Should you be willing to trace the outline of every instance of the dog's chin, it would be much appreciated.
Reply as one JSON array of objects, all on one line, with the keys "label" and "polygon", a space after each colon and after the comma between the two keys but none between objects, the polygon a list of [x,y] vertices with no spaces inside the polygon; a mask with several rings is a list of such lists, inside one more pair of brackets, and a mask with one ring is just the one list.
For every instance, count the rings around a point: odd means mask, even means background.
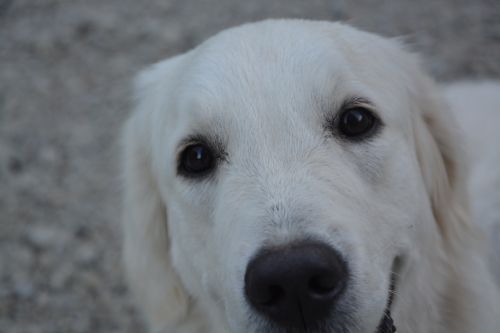
[{"label": "dog's chin", "polygon": [[367,330],[360,327],[355,318],[347,314],[337,314],[334,320],[326,321],[313,327],[293,328],[280,327],[270,323],[262,322],[251,332],[278,333],[345,333],[349,332],[368,333],[392,333],[397,332],[389,309],[386,309],[377,327]]},{"label": "dog's chin", "polygon": [[355,332],[359,331],[356,325],[350,317],[346,317],[342,318],[338,317],[334,320],[328,321],[318,324],[313,327],[309,327],[305,326],[302,328],[290,328],[278,326],[274,324],[270,323],[263,322],[255,328],[252,332],[279,333],[316,333],[351,332]]},{"label": "dog's chin", "polygon": [[325,321],[312,327],[292,328],[281,327],[261,319],[262,320],[253,322],[258,324],[251,332],[278,333],[345,333],[349,332],[366,333],[392,333],[397,332],[392,318],[390,309],[386,308],[378,326],[369,329],[361,328],[357,319],[347,313],[336,313],[335,319]]}]

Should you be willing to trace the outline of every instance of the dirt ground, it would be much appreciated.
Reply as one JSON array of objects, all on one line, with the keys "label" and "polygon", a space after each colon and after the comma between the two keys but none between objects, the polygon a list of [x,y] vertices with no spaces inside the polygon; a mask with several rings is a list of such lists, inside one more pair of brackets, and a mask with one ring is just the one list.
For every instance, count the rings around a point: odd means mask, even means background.
[{"label": "dirt ground", "polygon": [[190,48],[221,29],[244,22],[273,17],[296,17],[346,21],[363,28],[389,36],[404,36],[413,49],[424,55],[427,68],[440,80],[467,78],[500,77],[500,0],[409,0],[389,1],[363,0],[257,1],[131,0],[0,0],[0,333],[144,332],[143,324],[130,302],[122,276],[119,253],[119,200],[117,136],[121,125],[129,110],[128,88],[131,76],[145,65]]}]

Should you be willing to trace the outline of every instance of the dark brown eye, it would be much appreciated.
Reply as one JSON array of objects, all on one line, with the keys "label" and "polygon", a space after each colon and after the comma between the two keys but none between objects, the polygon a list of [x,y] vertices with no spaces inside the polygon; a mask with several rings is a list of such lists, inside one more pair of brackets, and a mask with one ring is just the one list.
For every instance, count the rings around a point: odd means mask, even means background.
[{"label": "dark brown eye", "polygon": [[345,110],[340,116],[338,126],[341,135],[350,139],[359,139],[371,134],[377,125],[377,119],[372,112],[365,108],[361,107],[356,107]]},{"label": "dark brown eye", "polygon": [[215,166],[215,157],[213,151],[206,145],[202,143],[196,143],[188,146],[181,152],[179,162],[179,172],[186,176],[195,177],[202,176],[211,171]]}]

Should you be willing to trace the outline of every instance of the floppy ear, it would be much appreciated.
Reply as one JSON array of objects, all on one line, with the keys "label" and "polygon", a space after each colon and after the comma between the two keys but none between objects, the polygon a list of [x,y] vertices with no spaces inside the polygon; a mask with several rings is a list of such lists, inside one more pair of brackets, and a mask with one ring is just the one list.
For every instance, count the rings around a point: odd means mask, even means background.
[{"label": "floppy ear", "polygon": [[474,229],[470,222],[467,199],[466,178],[466,168],[462,140],[463,136],[460,131],[454,116],[437,85],[422,73],[418,72],[412,76],[417,84],[416,89],[412,91],[414,102],[418,109],[414,114],[414,132],[417,155],[425,185],[430,199],[434,217],[444,240],[444,245],[454,252],[467,248],[466,244],[470,244]]},{"label": "floppy ear", "polygon": [[157,332],[165,330],[169,331],[178,325],[187,314],[189,306],[189,299],[176,272],[172,269],[169,248],[169,238],[166,217],[166,208],[161,198],[154,176],[152,165],[152,117],[162,103],[159,88],[166,79],[167,64],[159,64],[139,75],[136,84],[136,109],[124,127],[123,136],[123,167],[124,195],[123,218],[123,255],[128,281],[131,289],[146,317],[150,327],[150,331]]}]

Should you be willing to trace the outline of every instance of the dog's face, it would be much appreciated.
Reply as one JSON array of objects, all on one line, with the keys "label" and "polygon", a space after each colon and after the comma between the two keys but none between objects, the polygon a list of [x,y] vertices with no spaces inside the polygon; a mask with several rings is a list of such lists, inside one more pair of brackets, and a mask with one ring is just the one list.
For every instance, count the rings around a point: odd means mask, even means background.
[{"label": "dog's face", "polygon": [[[131,168],[150,168],[149,180],[143,183],[141,198],[128,200],[158,201],[162,216],[156,218],[166,225],[156,232],[167,232],[164,246],[158,242],[154,260],[138,256],[132,230],[128,232],[125,247],[137,261],[149,261],[142,274],[158,274],[156,278],[136,278],[134,284],[146,295],[150,284],[165,284],[165,293],[156,287],[156,297],[172,298],[154,301],[169,307],[166,311],[179,312],[178,316],[161,323],[176,332],[188,320],[190,312],[196,312],[206,326],[218,332],[377,332],[398,283],[396,277],[438,237],[439,229],[433,218],[430,198],[415,131],[424,122],[414,100],[420,88],[413,85],[415,62],[390,41],[337,24],[288,21],[271,21],[233,29],[218,35],[193,51],[154,66],[139,78],[139,114],[134,121],[141,127],[145,162]],[[156,307],[153,321],[160,322],[169,316]],[[422,244],[423,233],[435,235],[426,237],[428,244]],[[154,269],[152,265],[166,266]]]}]

